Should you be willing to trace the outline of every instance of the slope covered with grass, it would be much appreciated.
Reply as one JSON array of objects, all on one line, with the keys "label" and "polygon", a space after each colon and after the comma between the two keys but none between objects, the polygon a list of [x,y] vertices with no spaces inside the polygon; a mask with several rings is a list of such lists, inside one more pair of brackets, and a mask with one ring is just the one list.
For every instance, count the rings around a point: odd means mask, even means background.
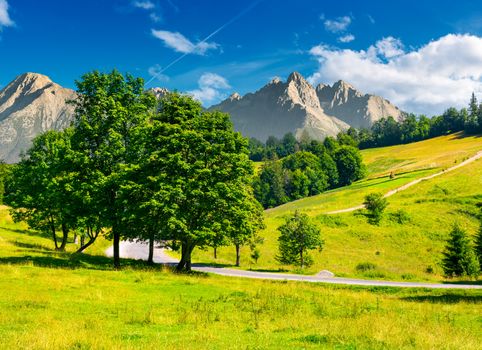
[{"label": "slope covered with grass", "polygon": [[[322,229],[326,247],[321,253],[313,252],[315,263],[306,273],[313,273],[325,269],[335,272],[339,276],[404,280],[425,280],[434,281],[443,279],[439,264],[444,244],[453,223],[458,222],[472,234],[476,232],[478,221],[478,204],[482,202],[482,161],[478,160],[454,171],[421,183],[389,198],[389,204],[385,217],[379,226],[369,225],[366,217],[359,212],[334,215],[323,215],[328,212],[360,205],[367,194],[375,192],[388,192],[414,180],[440,171],[461,162],[482,150],[482,137],[464,137],[460,133],[411,144],[362,151],[369,170],[368,178],[348,186],[265,211],[267,228],[260,233],[266,240],[260,248],[261,257],[256,265],[249,259],[249,248],[242,248],[242,267],[265,270],[295,269],[291,267],[280,266],[276,261],[278,233],[276,229],[286,215],[296,210],[302,210],[316,219]],[[230,264],[234,263],[234,248],[226,247],[218,250],[218,259],[213,259],[211,251],[197,251],[195,260],[209,263]],[[396,175],[393,180],[389,175],[392,171]]]},{"label": "slope covered with grass", "polygon": [[99,255],[76,255],[54,252],[48,239],[33,234],[21,226],[12,224],[3,209],[0,215],[0,346],[6,349],[230,349],[317,349],[321,348],[358,349],[441,348],[462,349],[477,349],[482,341],[480,330],[480,316],[482,312],[482,294],[480,290],[458,291],[411,289],[340,287],[305,283],[249,280],[199,274],[179,276],[161,268],[149,268],[141,262],[123,261],[124,270],[112,271],[111,260]]}]

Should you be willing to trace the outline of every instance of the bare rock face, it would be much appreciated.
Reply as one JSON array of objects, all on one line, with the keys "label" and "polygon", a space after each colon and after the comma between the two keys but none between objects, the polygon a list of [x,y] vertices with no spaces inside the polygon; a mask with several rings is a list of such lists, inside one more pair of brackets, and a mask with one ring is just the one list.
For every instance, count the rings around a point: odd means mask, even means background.
[{"label": "bare rock face", "polygon": [[396,120],[401,120],[403,117],[403,112],[387,100],[375,95],[363,94],[357,90],[350,84],[340,80],[332,86],[321,84],[316,87],[316,90],[321,106],[327,114],[333,115],[347,123],[351,126],[357,128],[369,128],[378,120],[384,117],[392,116]]},{"label": "bare rock face", "polygon": [[285,83],[276,78],[255,93],[249,93],[242,97],[238,94],[233,94],[226,100],[217,105],[211,107],[210,110],[220,110],[230,114],[235,128],[246,136],[254,137],[265,142],[269,136],[281,137],[289,132],[293,132],[297,138],[308,137],[321,140],[328,136],[335,136],[341,131],[349,128],[348,124],[332,116],[325,114],[320,104],[316,91],[300,74],[295,72],[291,74]]},{"label": "bare rock face", "polygon": [[16,163],[19,159],[20,153],[26,151],[30,146],[34,137],[48,130],[61,130],[71,125],[73,114],[73,106],[66,103],[66,101],[75,99],[75,92],[52,82],[47,76],[33,73],[27,73],[19,76],[12,82],[0,91],[0,159],[8,163]]},{"label": "bare rock face", "polygon": [[403,112],[386,100],[378,96],[363,94],[347,83],[340,80],[332,86],[321,84],[314,88],[298,73],[294,71],[284,83],[277,77],[255,93],[249,93],[242,97],[238,94],[233,94],[226,100],[210,108],[217,109],[230,114],[235,128],[246,136],[254,137],[264,142],[270,136],[282,137],[286,133],[291,132],[299,139],[306,136],[315,139],[321,140],[328,136],[336,136],[339,132],[347,129],[351,126],[358,128],[369,128],[376,121],[384,117],[390,116],[400,120],[403,116]]}]

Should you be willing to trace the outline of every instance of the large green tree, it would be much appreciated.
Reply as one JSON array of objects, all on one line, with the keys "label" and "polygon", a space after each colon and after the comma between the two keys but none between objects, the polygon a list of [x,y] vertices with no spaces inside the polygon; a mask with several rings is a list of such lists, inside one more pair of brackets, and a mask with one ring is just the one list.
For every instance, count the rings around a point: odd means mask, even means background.
[{"label": "large green tree", "polygon": [[[7,184],[7,191],[6,202],[11,208],[11,214],[15,221],[26,221],[31,228],[50,234],[57,250],[64,250],[67,243],[69,231],[75,227],[76,218],[71,203],[71,198],[73,190],[72,183],[72,174],[70,170],[70,139],[72,132],[71,128],[63,132],[49,131],[35,138],[32,146],[17,165],[13,167],[11,175]],[[56,237],[58,229],[62,231],[61,238]]]},{"label": "large green tree", "polygon": [[279,243],[279,253],[276,259],[283,264],[299,264],[301,268],[308,266],[312,263],[312,259],[308,253],[309,250],[318,249],[321,251],[323,244],[319,227],[311,221],[307,214],[296,211],[294,214],[287,217],[284,224],[279,227],[280,235],[278,239]]},{"label": "large green tree", "polygon": [[107,74],[94,71],[83,76],[80,81],[76,81],[78,97],[75,101],[75,129],[72,145],[75,151],[82,159],[86,182],[83,187],[92,199],[91,203],[98,216],[95,225],[110,228],[113,241],[114,267],[120,267],[119,245],[122,235],[122,222],[126,206],[124,201],[120,197],[124,171],[129,164],[138,160],[132,158],[131,146],[136,129],[145,125],[149,120],[154,110],[155,104],[155,97],[144,90],[144,83],[142,79],[133,77],[129,75],[125,76],[116,71]]},{"label": "large green tree", "polygon": [[[147,232],[154,232],[156,238],[172,242],[174,246],[181,246],[181,258],[177,270],[191,270],[191,252],[197,247],[215,246],[232,242],[242,243],[246,237],[253,235],[262,223],[262,212],[252,193],[251,186],[253,167],[248,157],[248,141],[238,133],[234,132],[228,115],[218,112],[206,112],[200,104],[187,96],[173,93],[165,96],[160,100],[157,113],[150,124],[140,129],[143,155],[136,166],[129,171],[134,178],[142,178],[145,183],[129,206],[134,205],[144,212],[143,219]],[[123,186],[128,194],[131,189],[132,181],[129,186]]]},{"label": "large green tree", "polygon": [[363,162],[361,155],[358,149],[350,146],[342,146],[335,150],[333,156],[336,163],[339,176],[339,180],[338,182],[340,186],[350,185],[351,183],[360,179],[364,177],[366,171]]}]

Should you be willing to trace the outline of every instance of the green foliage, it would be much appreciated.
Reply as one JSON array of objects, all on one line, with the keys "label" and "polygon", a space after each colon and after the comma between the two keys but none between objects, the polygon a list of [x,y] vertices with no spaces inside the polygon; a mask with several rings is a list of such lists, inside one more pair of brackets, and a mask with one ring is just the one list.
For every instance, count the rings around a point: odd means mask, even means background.
[{"label": "green foliage", "polygon": [[475,134],[482,133],[482,106],[478,104],[476,96],[472,93],[468,110],[464,108],[460,110],[452,107],[446,110],[442,115],[434,116],[430,119],[423,115],[417,116],[410,114],[404,116],[402,120],[396,121],[393,117],[389,116],[376,121],[369,130],[364,129],[360,130],[351,129],[338,135],[338,139],[341,143],[351,145],[356,145],[361,149],[388,146],[415,142],[430,138],[457,132],[464,131],[469,134]]},{"label": "green foliage", "polygon": [[[290,201],[319,194],[330,188],[334,188],[340,185],[345,185],[357,180],[364,176],[365,172],[360,153],[356,148],[349,146],[340,146],[334,138],[327,142],[328,146],[335,154],[330,154],[324,144],[313,140],[299,146],[305,149],[288,155],[279,162],[276,157],[269,161],[265,161],[253,184],[255,196],[262,205],[266,208],[274,207]],[[332,158],[337,156],[337,162]]]},{"label": "green foliage", "polygon": [[340,186],[344,186],[349,185],[355,181],[362,179],[365,175],[366,171],[361,155],[357,149],[353,147],[347,146],[340,146],[334,153],[333,157],[336,163],[339,176],[339,180],[338,182]]},{"label": "green foliage", "polygon": [[480,271],[480,267],[466,231],[456,224],[452,229],[443,254],[442,266],[445,274],[448,277],[468,276],[473,277],[477,277]]},{"label": "green foliage", "polygon": [[368,212],[369,217],[369,221],[371,224],[378,225],[383,217],[383,213],[388,205],[388,200],[384,197],[382,193],[371,193],[373,194],[368,194],[365,198],[364,204]]},{"label": "green foliage", "polygon": [[410,222],[411,218],[407,211],[403,210],[404,209],[401,209],[389,214],[392,221],[396,222],[401,225],[402,225],[406,224]]},{"label": "green foliage", "polygon": [[324,243],[321,237],[321,231],[311,220],[306,214],[296,211],[295,214],[290,216],[285,219],[285,223],[278,228],[280,235],[278,239],[279,245],[279,253],[276,259],[283,264],[298,264],[302,268],[305,266],[310,266],[313,261],[308,252],[310,250],[317,249],[321,251]]},{"label": "green foliage", "polygon": [[[26,221],[30,227],[41,232],[51,235],[55,244],[55,248],[64,251],[69,230],[75,226],[75,209],[70,203],[69,199],[72,195],[74,190],[72,183],[73,177],[68,164],[73,161],[70,142],[72,130],[68,128],[65,132],[49,131],[35,138],[32,146],[17,165],[13,167],[7,183],[7,194],[5,201],[11,208],[11,214],[16,222]],[[62,239],[59,245],[56,232],[60,227],[62,231]]]},{"label": "green foliage", "polygon": [[369,262],[363,262],[365,263],[360,263],[356,265],[355,269],[360,272],[364,272],[376,270],[377,266],[373,263]]},{"label": "green foliage", "polygon": [[127,237],[131,236],[128,228],[124,228],[122,223],[127,212],[125,199],[121,197],[127,166],[138,160],[133,146],[137,131],[149,121],[154,111],[155,103],[155,96],[144,91],[144,83],[143,79],[121,74],[115,70],[110,73],[102,73],[95,71],[84,75],[81,80],[76,82],[78,98],[74,101],[75,108],[74,133],[72,137],[72,147],[75,152],[81,175],[83,179],[82,191],[85,197],[89,198],[90,210],[87,215],[94,218],[95,226],[110,228],[114,246],[114,264],[119,267],[119,243],[122,236]]},{"label": "green foliage", "polygon": [[285,191],[285,173],[280,162],[274,160],[264,162],[259,174],[253,182],[253,187],[254,193],[258,201],[266,208],[274,207],[286,203],[289,199]]},{"label": "green foliage", "polygon": [[[124,197],[130,210],[126,210],[140,228],[148,225],[148,230],[155,230],[158,239],[173,241],[181,246],[182,254],[178,269],[191,269],[191,253],[195,247],[218,246],[231,242],[238,246],[244,244],[263,226],[262,209],[254,197],[250,186],[254,168],[248,157],[248,142],[238,133],[234,132],[228,115],[218,112],[208,112],[202,109],[200,103],[187,96],[173,93],[165,96],[160,100],[158,110],[152,122],[139,130],[140,153],[137,154],[138,163],[129,169],[127,178],[131,180],[123,187]],[[144,223],[136,222],[136,217],[141,219]]]},{"label": "green foliage", "polygon": [[3,204],[4,200],[5,190],[5,183],[7,180],[11,166],[5,163],[0,161],[0,205]]},{"label": "green foliage", "polygon": [[475,253],[479,262],[479,265],[482,272],[482,214],[481,212],[480,218],[480,222],[479,229],[476,235],[475,240],[475,245],[474,247]]}]

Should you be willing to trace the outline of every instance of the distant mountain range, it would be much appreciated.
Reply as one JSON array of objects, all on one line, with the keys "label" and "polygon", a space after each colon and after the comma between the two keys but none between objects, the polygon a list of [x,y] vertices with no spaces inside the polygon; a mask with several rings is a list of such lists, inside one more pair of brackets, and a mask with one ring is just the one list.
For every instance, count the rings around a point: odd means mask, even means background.
[{"label": "distant mountain range", "polygon": [[[332,86],[320,84],[315,89],[300,73],[293,72],[285,82],[275,79],[254,93],[249,93],[243,96],[235,93],[219,104],[211,107],[210,110],[220,110],[231,115],[235,129],[248,136],[264,141],[270,136],[281,137],[290,131],[300,138],[304,135],[316,139],[322,139],[328,136],[334,136],[350,127],[369,127],[376,121],[383,117],[392,116],[397,119],[401,119],[404,113],[388,101],[378,96],[363,94],[346,82],[338,81]],[[0,159],[9,163],[18,162],[21,153],[29,148],[34,137],[48,130],[62,130],[71,124],[73,116],[73,106],[65,102],[75,99],[75,92],[53,82],[46,76],[34,73],[24,73],[0,91]],[[159,97],[167,93],[167,89],[156,88],[150,90]]]},{"label": "distant mountain range", "polygon": [[298,139],[304,135],[317,139],[323,139],[327,136],[336,136],[339,132],[347,129],[351,126],[358,128],[368,128],[376,121],[384,117],[392,116],[396,119],[402,118],[403,112],[387,100],[375,95],[363,94],[347,83],[340,80],[332,86],[321,84],[315,88],[302,76],[295,71],[288,78],[286,82],[276,78],[256,92],[247,94],[242,97],[235,93],[221,103],[210,108],[212,110],[220,110],[231,115],[235,129],[248,136],[264,141],[270,136],[282,137],[285,133],[292,132]]}]

